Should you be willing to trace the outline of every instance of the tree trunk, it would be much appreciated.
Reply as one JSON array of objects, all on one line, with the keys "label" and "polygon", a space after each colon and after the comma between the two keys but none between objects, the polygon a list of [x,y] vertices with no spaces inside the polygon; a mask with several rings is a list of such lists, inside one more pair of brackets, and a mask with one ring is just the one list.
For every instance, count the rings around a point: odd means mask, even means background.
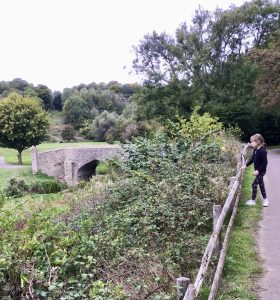
[{"label": "tree trunk", "polygon": [[18,164],[22,165],[23,164],[22,159],[22,150],[18,150],[18,156],[17,154],[18,158]]}]

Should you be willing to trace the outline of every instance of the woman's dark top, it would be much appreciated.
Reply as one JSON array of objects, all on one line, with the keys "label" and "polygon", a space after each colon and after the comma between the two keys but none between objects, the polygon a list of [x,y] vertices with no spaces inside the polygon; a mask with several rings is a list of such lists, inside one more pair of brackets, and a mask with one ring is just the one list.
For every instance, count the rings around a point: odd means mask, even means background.
[{"label": "woman's dark top", "polygon": [[254,150],[252,158],[250,159],[246,165],[247,166],[252,165],[250,164],[254,163],[254,169],[260,172],[261,173],[266,172],[267,164],[267,152],[265,148],[263,147],[262,147],[258,149],[257,148],[255,149]]}]

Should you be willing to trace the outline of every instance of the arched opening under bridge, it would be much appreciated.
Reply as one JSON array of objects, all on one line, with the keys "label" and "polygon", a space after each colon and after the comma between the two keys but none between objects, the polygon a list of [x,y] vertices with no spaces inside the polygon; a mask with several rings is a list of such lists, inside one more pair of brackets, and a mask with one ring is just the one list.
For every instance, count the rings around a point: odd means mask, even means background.
[{"label": "arched opening under bridge", "polygon": [[99,163],[98,159],[97,161],[96,159],[85,164],[78,169],[77,173],[77,177],[78,181],[85,180],[89,180],[92,176],[96,175],[96,168]]}]

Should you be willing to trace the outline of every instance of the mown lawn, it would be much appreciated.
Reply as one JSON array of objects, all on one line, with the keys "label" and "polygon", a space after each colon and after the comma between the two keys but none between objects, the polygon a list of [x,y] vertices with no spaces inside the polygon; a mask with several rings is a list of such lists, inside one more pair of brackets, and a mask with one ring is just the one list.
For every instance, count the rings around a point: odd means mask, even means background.
[{"label": "mown lawn", "polygon": [[[73,147],[97,145],[107,145],[107,143],[103,142],[78,142],[76,143],[43,143],[37,146],[38,151],[40,152],[53,149],[56,149],[68,147]],[[5,148],[1,148],[0,146],[0,156],[4,157],[6,162],[9,163],[13,164],[17,164],[18,160],[17,159],[17,151],[13,149]],[[29,149],[25,150],[24,150],[22,155],[23,159],[23,164],[26,165],[31,165],[31,161],[30,150]]]}]

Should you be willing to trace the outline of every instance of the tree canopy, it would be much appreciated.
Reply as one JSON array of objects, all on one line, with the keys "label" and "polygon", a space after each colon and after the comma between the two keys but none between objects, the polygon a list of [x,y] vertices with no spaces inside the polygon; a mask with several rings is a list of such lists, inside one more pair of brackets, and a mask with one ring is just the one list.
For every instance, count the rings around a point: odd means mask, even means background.
[{"label": "tree canopy", "polygon": [[19,164],[22,164],[22,151],[33,145],[37,145],[44,141],[49,127],[49,119],[48,115],[37,98],[24,97],[16,93],[11,93],[8,97],[4,98],[0,101],[0,145],[4,147],[15,149],[18,151],[18,156]]},{"label": "tree canopy", "polygon": [[[196,105],[200,105],[203,111],[208,111],[213,115],[219,117],[226,126],[237,125],[242,129],[244,138],[257,131],[261,131],[265,135],[269,135],[272,139],[271,132],[272,128],[276,129],[279,117],[276,111],[269,110],[261,103],[272,104],[277,102],[279,91],[279,67],[277,61],[279,54],[279,46],[271,41],[274,36],[274,42],[280,27],[280,7],[278,1],[268,0],[255,0],[244,3],[241,7],[232,6],[226,10],[218,9],[212,12],[200,8],[196,11],[191,25],[182,24],[178,27],[174,36],[164,33],[153,32],[144,36],[139,45],[134,48],[135,58],[133,64],[136,72],[143,77],[143,87],[135,97],[138,105],[137,113],[139,118],[145,118],[149,119],[158,118],[162,120],[175,119],[176,114],[189,116],[192,110]],[[267,131],[266,124],[263,123],[264,119],[276,120],[269,124],[270,132]],[[252,58],[251,53],[255,53],[256,62]]]}]

